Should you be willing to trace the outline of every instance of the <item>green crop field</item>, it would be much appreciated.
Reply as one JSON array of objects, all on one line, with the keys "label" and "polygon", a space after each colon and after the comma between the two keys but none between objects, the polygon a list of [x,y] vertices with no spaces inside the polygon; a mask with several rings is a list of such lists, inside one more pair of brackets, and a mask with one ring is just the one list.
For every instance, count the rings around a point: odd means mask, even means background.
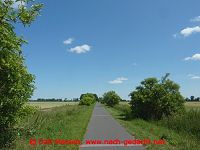
[{"label": "green crop field", "polygon": [[55,107],[66,105],[76,105],[79,103],[77,102],[28,102],[28,105],[35,106],[41,109],[43,109]]}]

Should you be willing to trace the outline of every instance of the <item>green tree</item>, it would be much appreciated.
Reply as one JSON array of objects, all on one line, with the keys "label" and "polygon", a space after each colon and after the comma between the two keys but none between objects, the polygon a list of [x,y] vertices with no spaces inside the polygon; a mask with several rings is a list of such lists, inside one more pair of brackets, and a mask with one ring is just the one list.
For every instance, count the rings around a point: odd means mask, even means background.
[{"label": "green tree", "polygon": [[[33,81],[34,83],[34,76],[29,73],[24,63],[25,60],[22,54],[21,46],[26,42],[22,37],[18,37],[14,30],[14,23],[21,23],[25,26],[30,25],[33,20],[38,16],[41,8],[42,8],[42,4],[36,4],[30,0],[0,0],[0,134],[0,147],[4,147],[13,141],[15,136],[14,131],[14,126],[21,114],[24,105],[32,95],[34,88]],[[30,8],[29,4],[33,4]]]},{"label": "green tree", "polygon": [[121,100],[120,96],[114,91],[110,91],[105,93],[104,92],[103,99],[103,103],[104,103],[111,107],[115,106],[117,103],[118,105]]},{"label": "green tree", "polygon": [[190,98],[191,101],[194,101],[195,99],[194,95],[193,97],[192,95]]},{"label": "green tree", "polygon": [[88,93],[84,94],[83,93],[80,97],[80,101],[79,104],[82,105],[89,105],[93,104],[97,101],[97,97],[98,98],[96,94]]},{"label": "green tree", "polygon": [[168,79],[167,80],[168,74],[164,77],[163,77],[161,81],[160,81],[155,78],[148,78],[141,82],[141,85],[136,88],[136,90],[131,93],[130,92],[131,99],[131,103],[130,101],[132,112],[135,117],[139,117],[145,119],[160,119],[164,116],[169,116],[173,114],[174,113],[180,112],[184,110],[184,99],[182,95],[180,94],[179,89],[180,89],[179,85]]},{"label": "green tree", "polygon": [[81,94],[80,99],[81,100],[85,95],[89,96],[96,99],[94,100],[97,101],[98,101],[98,97],[97,94],[89,93],[85,93],[87,94]]},{"label": "green tree", "polygon": [[104,97],[99,97],[98,99],[98,103],[99,102],[103,104],[104,103],[103,98]]}]

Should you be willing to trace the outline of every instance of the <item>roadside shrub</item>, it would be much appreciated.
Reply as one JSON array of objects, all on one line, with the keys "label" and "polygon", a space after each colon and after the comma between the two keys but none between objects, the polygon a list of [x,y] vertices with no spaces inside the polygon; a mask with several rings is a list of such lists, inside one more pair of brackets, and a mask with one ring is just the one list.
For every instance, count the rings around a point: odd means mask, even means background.
[{"label": "roadside shrub", "polygon": [[0,44],[0,149],[10,145],[13,140],[15,136],[14,127],[16,123],[18,116],[19,111],[21,110],[23,106],[28,100],[32,95],[34,88],[34,76],[29,73],[27,68],[25,64],[25,59],[23,55],[22,56],[22,51],[21,47],[26,42],[21,36],[17,36],[15,32],[15,24],[20,23],[26,26],[30,25],[32,21],[34,21],[37,15],[39,15],[42,4],[36,3],[32,1],[21,0],[21,3],[25,4],[17,7],[19,8],[15,9],[13,8],[13,4],[18,0],[0,0]]},{"label": "roadside shrub", "polygon": [[96,98],[93,94],[87,93],[88,94],[81,95],[79,105],[89,105],[87,106],[94,104],[96,102]]},{"label": "roadside shrub", "polygon": [[110,91],[106,93],[104,93],[103,98],[103,103],[104,103],[109,106],[112,107],[116,105],[117,103],[118,105],[121,99],[118,95],[118,94],[114,92],[116,91]]},{"label": "roadside shrub", "polygon": [[103,104],[104,102],[102,97],[99,97],[99,102]]},{"label": "roadside shrub", "polygon": [[145,119],[153,119],[158,120],[164,117],[165,116],[169,116],[175,113],[178,113],[184,111],[184,99],[180,93],[179,90],[179,85],[168,79],[167,78],[169,74],[168,74],[164,77],[163,77],[161,81],[160,81],[155,78],[148,78],[141,82],[141,85],[136,88],[136,90],[131,93],[130,94],[131,98],[131,102],[130,103],[132,112],[135,118],[136,117],[137,117]]},{"label": "roadside shrub", "polygon": [[[0,147],[9,147],[13,144],[12,143],[15,139],[17,135],[18,131],[17,131],[18,129],[12,126],[7,126],[9,127],[5,128],[4,127],[0,129],[1,133],[4,133],[0,135],[0,143],[1,141]],[[18,122],[27,116],[28,116],[35,113],[37,110],[37,108],[33,106],[25,105],[17,112],[17,113],[15,117],[15,122]],[[2,116],[1,117],[1,121],[6,117]],[[7,121],[9,119],[8,117]],[[2,121],[1,123],[3,123]]]},{"label": "roadside shrub", "polygon": [[97,95],[98,94],[91,93],[87,93],[85,94],[81,94],[80,99],[81,100],[84,96],[88,96],[94,99],[96,100],[94,101],[99,101],[99,99]]},{"label": "roadside shrub", "polygon": [[131,113],[131,109],[129,105],[127,104],[119,104],[114,106],[115,109],[120,111],[121,113],[122,111],[122,115],[125,116],[125,119],[131,119],[132,118]]},{"label": "roadside shrub", "polygon": [[35,113],[36,111],[37,113],[38,107],[34,106],[26,105],[24,105],[21,110],[20,110],[18,114],[19,118],[20,119],[21,119],[27,116]]}]

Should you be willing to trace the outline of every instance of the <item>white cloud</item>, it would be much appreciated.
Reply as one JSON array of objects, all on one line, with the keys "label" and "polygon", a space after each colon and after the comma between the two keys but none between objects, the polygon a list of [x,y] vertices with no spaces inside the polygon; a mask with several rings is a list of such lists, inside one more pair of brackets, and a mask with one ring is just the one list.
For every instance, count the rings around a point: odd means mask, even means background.
[{"label": "white cloud", "polygon": [[186,57],[184,60],[186,61],[191,60],[200,61],[200,54],[194,54],[194,55],[190,57]]},{"label": "white cloud", "polygon": [[68,38],[68,39],[63,41],[63,44],[67,45],[72,44],[72,42],[75,40],[72,38]]},{"label": "white cloud", "polygon": [[200,76],[194,76],[192,77],[190,78],[192,79],[200,79]]},{"label": "white cloud", "polygon": [[184,36],[185,37],[192,35],[191,34],[200,32],[200,26],[196,26],[194,27],[188,27],[182,30],[181,30],[180,34]]},{"label": "white cloud", "polygon": [[120,77],[116,79],[108,82],[111,84],[120,84],[129,79],[126,78],[124,77]]},{"label": "white cloud", "polygon": [[69,51],[72,52],[74,52],[78,54],[83,53],[89,52],[91,50],[91,46],[90,46],[86,44],[80,46],[76,46],[76,47],[70,49]]},{"label": "white cloud", "polygon": [[200,22],[200,16],[198,16],[193,18],[189,21],[194,22]]},{"label": "white cloud", "polygon": [[188,74],[188,77],[190,77],[190,79],[195,79],[193,80],[197,79],[200,79],[200,76],[191,74]]}]

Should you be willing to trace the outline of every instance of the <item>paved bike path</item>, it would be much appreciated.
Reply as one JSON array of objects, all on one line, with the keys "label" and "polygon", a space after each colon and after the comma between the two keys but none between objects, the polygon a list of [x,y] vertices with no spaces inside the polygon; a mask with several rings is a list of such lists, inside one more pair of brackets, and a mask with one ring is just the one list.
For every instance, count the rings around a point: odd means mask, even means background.
[{"label": "paved bike path", "polygon": [[101,141],[108,140],[115,140],[117,139],[121,141],[127,140],[131,140],[136,139],[131,135],[109,114],[101,104],[97,103],[94,108],[92,116],[88,126],[87,131],[84,138],[83,143],[84,144],[80,145],[80,150],[145,150],[144,146],[142,145],[133,145],[133,144],[125,146],[124,145],[123,143],[119,144],[104,144],[106,143],[98,144],[86,144],[85,141],[88,140],[103,140]]}]

